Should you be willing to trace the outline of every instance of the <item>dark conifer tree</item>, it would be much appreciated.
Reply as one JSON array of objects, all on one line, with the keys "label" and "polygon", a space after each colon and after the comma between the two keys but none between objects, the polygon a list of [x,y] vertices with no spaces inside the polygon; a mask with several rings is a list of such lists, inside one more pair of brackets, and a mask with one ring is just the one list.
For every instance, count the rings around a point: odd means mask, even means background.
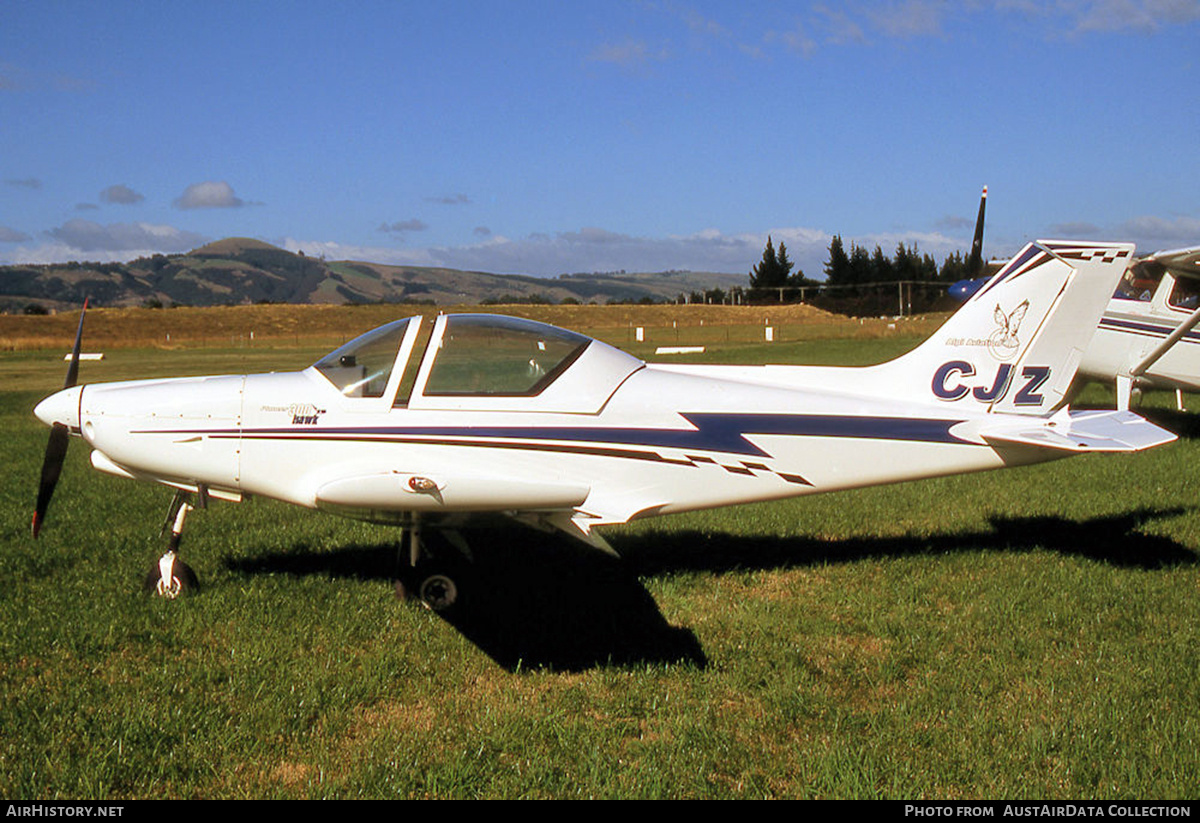
[{"label": "dark conifer tree", "polygon": [[790,261],[786,261],[786,251],[781,243],[781,249],[785,254],[784,259],[787,264],[787,269],[783,268],[773,246],[772,240],[769,236],[761,262],[755,266],[750,275],[750,286],[754,289],[763,289],[778,288],[787,285],[787,274],[791,267]]},{"label": "dark conifer tree", "polygon": [[877,245],[871,257],[871,280],[875,282],[886,282],[894,279],[894,266],[891,259],[887,258],[882,251],[881,247]]},{"label": "dark conifer tree", "polygon": [[873,279],[872,264],[870,255],[866,248],[852,244],[852,248],[850,256],[850,270],[851,276],[849,282],[855,284],[867,283]]},{"label": "dark conifer tree", "polygon": [[776,259],[776,263],[778,275],[781,281],[781,285],[788,282],[791,271],[793,267],[793,264],[788,257],[785,243],[781,242]]},{"label": "dark conifer tree", "polygon": [[840,235],[835,235],[831,241],[829,248],[829,258],[824,268],[827,283],[831,285],[844,285],[852,282],[850,257],[846,254]]}]

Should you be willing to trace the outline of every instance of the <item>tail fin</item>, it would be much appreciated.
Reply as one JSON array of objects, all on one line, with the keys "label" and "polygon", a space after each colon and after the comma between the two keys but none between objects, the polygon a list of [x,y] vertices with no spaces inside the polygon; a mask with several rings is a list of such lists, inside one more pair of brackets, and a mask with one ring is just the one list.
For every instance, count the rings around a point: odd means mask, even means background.
[{"label": "tail fin", "polygon": [[1062,405],[1084,351],[1133,252],[1133,244],[1050,241],[1031,242],[981,288],[933,336],[907,355],[878,367],[878,377],[900,396],[953,406],[1030,415],[1045,415]]}]

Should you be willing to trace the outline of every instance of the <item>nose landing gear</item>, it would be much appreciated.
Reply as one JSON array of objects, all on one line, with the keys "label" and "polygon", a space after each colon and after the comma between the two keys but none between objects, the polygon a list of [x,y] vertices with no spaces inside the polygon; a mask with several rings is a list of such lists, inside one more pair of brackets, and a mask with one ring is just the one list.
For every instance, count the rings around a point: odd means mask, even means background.
[{"label": "nose landing gear", "polygon": [[[164,532],[168,523],[172,524],[168,548],[146,575],[143,585],[144,592],[173,600],[183,594],[199,591],[199,582],[194,570],[177,557],[183,528],[187,514],[194,508],[189,501],[190,493],[178,491],[173,499],[163,526]],[[204,495],[201,495],[200,507],[204,507]]]}]

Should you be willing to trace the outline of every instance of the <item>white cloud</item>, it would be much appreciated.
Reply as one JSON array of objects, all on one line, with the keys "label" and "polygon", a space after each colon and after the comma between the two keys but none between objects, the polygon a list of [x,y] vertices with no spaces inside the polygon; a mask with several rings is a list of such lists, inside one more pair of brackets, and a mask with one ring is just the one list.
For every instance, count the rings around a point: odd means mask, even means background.
[{"label": "white cloud", "polygon": [[[813,56],[817,48],[817,43],[808,33],[803,24],[797,21],[791,29],[783,31],[770,31],[765,35],[764,40],[768,44],[776,42],[782,43],[790,50],[798,53],[805,57]],[[761,56],[760,52],[754,56]]]},{"label": "white cloud", "polygon": [[[1016,16],[1034,24],[1045,39],[1109,32],[1154,33],[1173,26],[1188,25],[1200,20],[1200,4],[1195,0],[1003,0],[959,2],[948,0],[876,0],[856,3],[816,3],[795,9],[793,18],[773,26],[761,36],[765,47],[782,47],[807,59],[826,47],[872,45],[935,38],[949,39],[961,36],[975,23],[993,24]],[[630,39],[619,46],[605,46],[592,57],[628,66],[647,59],[646,44]],[[736,43],[743,52],[754,57],[764,56],[764,48],[740,45],[737,37],[711,37],[707,41],[732,47]]]},{"label": "white cloud", "polygon": [[1154,32],[1165,26],[1189,23],[1200,19],[1200,5],[1193,0],[1095,0],[1091,2],[1082,2],[1069,11],[1073,14],[1076,32],[1092,32],[1131,31]]},{"label": "white cloud", "polygon": [[237,208],[245,205],[244,201],[235,196],[233,188],[226,181],[208,181],[189,185],[181,196],[174,201],[173,205],[180,209],[227,208]]},{"label": "white cloud", "polygon": [[643,41],[630,38],[618,44],[605,44],[598,47],[589,54],[588,60],[592,62],[611,63],[627,69],[644,65],[652,61],[662,62],[670,58],[670,51],[665,47],[654,51]]},{"label": "white cloud", "polygon": [[4,226],[0,226],[0,242],[7,243],[15,243],[24,242],[31,239],[29,235],[23,232]]},{"label": "white cloud", "polygon": [[118,255],[118,259],[130,259],[130,252],[173,253],[182,252],[203,244],[205,238],[198,234],[168,226],[143,223],[118,223],[105,225],[82,219],[72,219],[60,227],[47,231],[47,235],[72,252],[66,259],[78,259],[78,253],[103,252]]},{"label": "white cloud", "polygon": [[1081,221],[1055,224],[1043,236],[1052,236],[1058,238],[1107,240],[1137,243],[1137,254],[1147,254],[1154,251],[1200,245],[1200,218],[1183,216],[1169,218],[1151,215],[1145,215],[1126,220],[1114,226],[1107,227]]},{"label": "white cloud", "polygon": [[145,199],[143,195],[122,184],[116,184],[108,187],[100,192],[99,198],[102,202],[127,205],[139,203]]},{"label": "white cloud", "polygon": [[843,9],[831,9],[825,6],[816,6],[813,10],[818,16],[817,26],[824,31],[829,44],[842,45],[849,43],[861,44],[866,42],[866,38],[862,28],[858,23],[851,19]]},{"label": "white cloud", "polygon": [[408,233],[424,231],[429,228],[429,225],[418,219],[414,218],[407,220],[381,224],[378,228],[379,232],[396,234],[402,237]]},{"label": "white cloud", "polygon": [[327,260],[348,260],[393,265],[436,266],[441,264],[430,256],[427,250],[417,249],[400,249],[393,247],[367,246],[342,243],[330,240],[303,240],[287,237],[275,242],[278,246],[292,252],[302,252],[307,256],[323,258]]},{"label": "white cloud", "polygon": [[1154,216],[1142,216],[1125,221],[1117,227],[1116,234],[1138,243],[1139,252],[1146,253],[1156,250],[1200,245],[1200,219],[1192,217],[1165,218]]},{"label": "white cloud", "polygon": [[[727,233],[713,227],[685,235],[650,237],[630,235],[595,226],[554,233],[534,233],[522,238],[476,232],[480,242],[459,246],[434,246],[407,248],[353,246],[331,241],[305,241],[288,238],[279,243],[285,248],[332,260],[358,260],[384,264],[443,267],[467,270],[548,277],[577,272],[693,270],[747,274],[760,259],[769,234],[776,248],[785,243],[791,260],[809,277],[822,279],[832,235],[821,228],[779,226],[759,232]],[[1140,252],[1200,245],[1200,219],[1189,217],[1165,218],[1145,215],[1108,228],[1086,223],[1062,223],[1038,235],[1136,241]],[[856,245],[873,251],[877,245],[890,258],[900,243],[932,257],[939,267],[948,255],[968,252],[971,241],[960,231],[973,225],[973,220],[960,220],[945,231],[899,231],[840,235],[847,250]],[[993,238],[984,251],[1000,258],[1014,252],[1029,238]]]},{"label": "white cloud", "polygon": [[1083,238],[1098,238],[1106,232],[1094,224],[1082,221],[1058,223],[1052,226],[1050,232],[1055,238],[1068,238],[1072,239]]},{"label": "white cloud", "polygon": [[867,13],[875,27],[888,37],[904,39],[933,36],[941,36],[943,32],[943,21],[953,5],[939,0],[905,0],[904,2],[888,4]]},{"label": "white cloud", "polygon": [[[648,271],[681,270],[747,273],[760,258],[769,233],[775,244],[786,243],[790,258],[810,277],[821,277],[831,235],[824,230],[804,227],[784,227],[758,233],[727,234],[711,228],[688,235],[652,238],[629,235],[597,227],[584,227],[577,231],[532,234],[519,240],[493,234],[480,242],[466,246],[400,249],[341,245],[337,242],[303,241],[289,238],[281,242],[284,248],[332,260],[350,259],[397,265],[441,266],[457,269],[551,277],[566,273],[608,271]],[[895,235],[852,238],[860,245],[881,244],[890,254],[901,239],[908,244],[919,242],[921,250],[937,255],[961,248],[962,242],[939,235]]]}]

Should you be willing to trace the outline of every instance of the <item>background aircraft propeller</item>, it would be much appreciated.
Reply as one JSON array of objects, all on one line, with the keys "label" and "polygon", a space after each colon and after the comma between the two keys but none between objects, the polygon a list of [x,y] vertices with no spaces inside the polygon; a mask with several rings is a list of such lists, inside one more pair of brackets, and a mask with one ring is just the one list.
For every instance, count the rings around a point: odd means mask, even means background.
[{"label": "background aircraft propeller", "polygon": [[971,251],[966,264],[967,278],[958,281],[951,285],[948,292],[954,298],[963,302],[982,287],[988,278],[985,274],[985,266],[982,255],[985,213],[987,196],[987,185],[982,190]]},{"label": "background aircraft propeller", "polygon": [[967,266],[969,277],[976,278],[981,276],[984,266],[982,254],[985,213],[987,194],[987,186],[985,185],[982,191],[971,251],[968,259]]},{"label": "background aircraft propeller", "polygon": [[[52,426],[43,462],[35,510],[32,521],[32,537],[37,538],[45,518],[46,512],[62,469],[68,445],[70,433],[68,426],[56,422]],[[83,326],[88,300],[85,299],[78,326],[66,377],[63,388],[68,390],[77,384]]]}]

